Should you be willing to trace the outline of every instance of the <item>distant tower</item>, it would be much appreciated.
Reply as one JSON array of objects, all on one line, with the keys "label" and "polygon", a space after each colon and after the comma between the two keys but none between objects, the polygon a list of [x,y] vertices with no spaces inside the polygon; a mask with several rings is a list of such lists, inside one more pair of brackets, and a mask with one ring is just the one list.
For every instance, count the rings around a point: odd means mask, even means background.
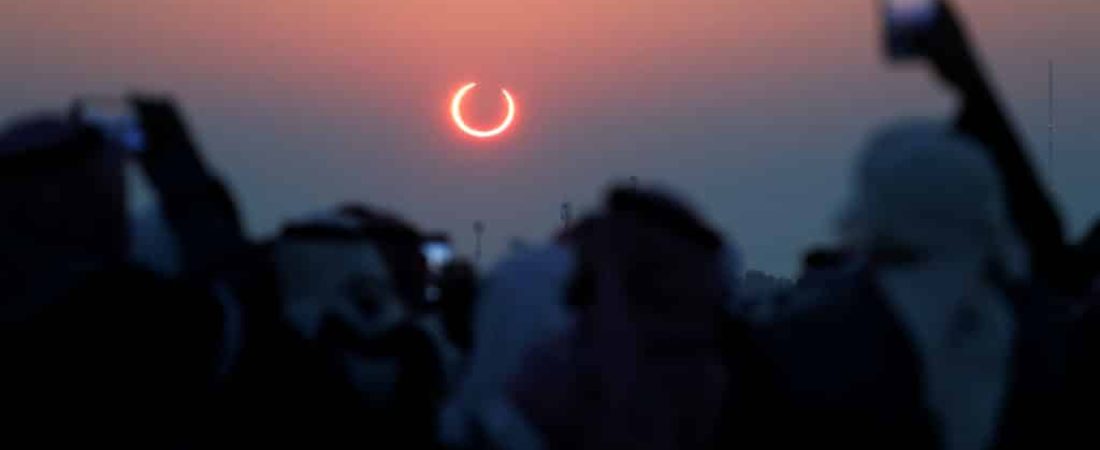
[{"label": "distant tower", "polygon": [[572,222],[572,208],[570,202],[564,202],[561,207],[561,215],[562,225],[563,229],[568,229]]},{"label": "distant tower", "polygon": [[483,234],[485,230],[485,224],[481,221],[476,221],[473,225],[473,229],[475,233],[475,264],[480,267],[482,256],[482,240]]}]

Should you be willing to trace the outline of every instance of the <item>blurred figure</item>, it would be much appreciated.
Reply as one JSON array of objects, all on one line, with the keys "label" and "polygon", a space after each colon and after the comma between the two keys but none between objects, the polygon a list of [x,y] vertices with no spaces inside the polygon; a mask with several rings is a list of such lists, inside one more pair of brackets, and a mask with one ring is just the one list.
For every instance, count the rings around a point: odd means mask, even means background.
[{"label": "blurred figure", "polygon": [[490,276],[473,310],[472,345],[461,381],[441,413],[441,436],[445,445],[457,448],[534,449],[542,447],[540,435],[517,408],[509,393],[510,382],[520,368],[525,354],[535,344],[564,332],[572,321],[567,309],[567,287],[575,265],[572,251],[560,244],[518,252],[500,263]]},{"label": "blurred figure", "polygon": [[417,312],[418,325],[432,338],[445,370],[446,387],[449,392],[457,384],[463,369],[464,357],[468,354],[471,344],[472,310],[477,292],[478,282],[474,267],[464,259],[456,259],[449,236],[443,233],[425,235],[421,248],[428,267],[428,286],[425,294],[426,305]]},{"label": "blurred figure", "polygon": [[1035,298],[1025,289],[1017,288],[1023,275],[996,168],[985,157],[979,143],[935,122],[913,121],[897,124],[876,135],[855,167],[853,200],[845,215],[844,237],[861,267],[850,275],[822,278],[819,285],[802,285],[800,308],[768,327],[766,335],[781,371],[792,429],[800,430],[787,445],[809,444],[843,448],[899,448],[944,449],[1033,448],[1037,444],[1056,442],[1061,435],[1047,432],[1061,406],[1057,396],[1064,383],[1064,360],[1058,357],[1065,343],[1055,314],[1048,311],[1051,298]]},{"label": "blurred figure", "polygon": [[723,441],[729,428],[742,431],[737,408],[752,409],[752,403],[733,388],[739,366],[729,360],[730,338],[744,338],[733,330],[727,311],[732,296],[726,247],[721,237],[679,202],[663,194],[622,187],[609,194],[605,212],[581,223],[566,239],[578,252],[565,297],[574,319],[555,335],[545,336],[528,349],[512,390],[517,406],[538,431],[544,448],[711,448]]},{"label": "blurred figure", "polygon": [[124,264],[128,246],[122,172],[123,156],[120,150],[105,143],[103,136],[95,130],[63,117],[43,115],[14,123],[0,135],[0,169],[5,173],[0,179],[0,239],[5,250],[0,257],[0,321],[11,323],[27,320],[95,271]]},{"label": "blurred figure", "polygon": [[415,308],[422,306],[426,280],[417,231],[403,221],[359,206],[349,206],[291,223],[269,249],[280,316],[278,325],[267,324],[268,334],[254,337],[253,347],[246,349],[248,363],[237,380],[232,407],[256,423],[235,431],[232,445],[260,444],[299,445],[315,448],[340,448],[394,442],[413,448],[434,446],[437,407],[444,387],[444,373],[437,350],[431,339],[416,323]]},{"label": "blurred figure", "polygon": [[[115,135],[82,118],[76,108],[69,117],[45,116],[18,123],[0,136],[4,175],[0,236],[6,250],[0,266],[4,329],[18,334],[4,352],[13,364],[6,373],[9,404],[27,423],[50,426],[57,432],[36,437],[43,447],[79,438],[82,443],[110,443],[117,447],[179,446],[200,442],[209,425],[205,419],[183,420],[186,415],[213,410],[215,394],[234,356],[226,352],[232,321],[226,304],[233,302],[216,294],[212,279],[201,276],[208,261],[189,260],[182,271],[189,277],[173,278],[145,270],[132,257],[124,168],[133,159],[146,171],[168,212],[172,238],[185,240],[200,234],[202,243],[215,243],[218,258],[241,247],[244,241],[235,221],[235,207],[223,185],[207,171],[182,127],[182,119],[168,100],[139,98],[125,102],[134,109],[145,141],[142,155],[133,158]],[[207,214],[210,205],[229,216],[230,227],[217,229],[205,226],[227,217]],[[215,200],[193,186],[211,187],[222,194]],[[165,161],[173,166],[165,177]],[[154,436],[135,434],[137,428]]]}]

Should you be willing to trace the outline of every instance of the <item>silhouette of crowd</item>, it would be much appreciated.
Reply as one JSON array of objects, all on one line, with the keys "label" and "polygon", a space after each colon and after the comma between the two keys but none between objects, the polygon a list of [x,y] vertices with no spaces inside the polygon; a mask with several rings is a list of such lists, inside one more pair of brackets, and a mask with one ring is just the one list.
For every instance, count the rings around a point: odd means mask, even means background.
[{"label": "silhouette of crowd", "polygon": [[[128,98],[141,139],[89,120],[80,103],[68,114],[25,115],[0,129],[0,381],[4,447],[223,448],[685,449],[694,448],[989,449],[1098,448],[1100,440],[1092,428],[1100,392],[1100,225],[1080,244],[1068,241],[1049,197],[951,9],[947,6],[926,41],[928,65],[961,104],[956,118],[897,120],[871,133],[850,172],[851,197],[837,216],[835,244],[807,250],[802,272],[793,285],[750,273],[769,288],[746,288],[737,246],[675,194],[630,182],[609,190],[598,208],[540,245],[518,249],[484,275],[468,260],[426,255],[427,244],[446,241],[387,211],[358,204],[338,205],[286,223],[276,235],[260,241],[246,237],[232,192],[204,158],[175,103],[163,97],[138,95]],[[135,221],[126,200],[136,170],[155,192],[156,221]]]}]

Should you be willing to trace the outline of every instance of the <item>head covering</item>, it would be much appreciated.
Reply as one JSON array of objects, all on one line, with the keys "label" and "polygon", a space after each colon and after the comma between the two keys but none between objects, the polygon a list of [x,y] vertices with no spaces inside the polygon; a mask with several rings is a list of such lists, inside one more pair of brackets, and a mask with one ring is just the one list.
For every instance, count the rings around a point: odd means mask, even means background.
[{"label": "head covering", "polygon": [[560,245],[550,245],[521,251],[499,264],[490,277],[475,306],[473,326],[473,345],[466,376],[441,413],[441,436],[444,442],[453,445],[470,445],[478,428],[501,448],[535,448],[539,443],[537,435],[514,405],[508,394],[509,383],[519,370],[524,357],[536,344],[564,334],[573,321],[566,308],[567,287],[576,265],[573,250]]},{"label": "head covering", "polygon": [[[903,121],[875,135],[856,166],[854,203],[848,220],[856,248],[874,261],[876,277],[894,314],[900,317],[921,359],[927,404],[939,424],[947,450],[988,448],[994,438],[1009,381],[1015,320],[997,274],[1010,265],[1011,228],[996,169],[976,142],[953,131],[949,126],[931,121]],[[892,255],[890,260],[875,260],[884,251]]]},{"label": "head covering", "polygon": [[996,168],[986,158],[977,141],[956,133],[947,125],[931,121],[909,120],[887,128],[873,137],[856,168],[852,217],[857,223],[857,238],[864,246],[900,245],[937,257],[948,257],[959,254],[1002,250],[1007,220],[1005,202]]},{"label": "head covering", "polygon": [[311,339],[317,338],[326,320],[335,320],[365,338],[373,337],[390,329],[403,321],[406,315],[406,308],[394,283],[389,266],[370,234],[370,225],[342,209],[314,215],[291,223],[274,246],[273,252],[285,317],[304,337]]},{"label": "head covering", "polygon": [[121,153],[102,143],[102,137],[95,131],[73,123],[59,116],[37,115],[15,121],[0,132],[0,247],[5,248],[0,257],[0,271],[6,278],[0,282],[0,305],[5,311],[0,317],[10,320],[18,320],[36,309],[33,305],[55,298],[92,271],[124,262],[128,244]]},{"label": "head covering", "polygon": [[550,448],[700,448],[714,443],[726,386],[726,373],[719,340],[719,322],[730,302],[729,262],[722,238],[682,202],[663,192],[631,188],[612,189],[603,212],[567,238],[577,249],[580,262],[570,284],[568,300],[576,312],[576,322],[569,333],[539,345],[528,354],[522,371],[516,378],[514,396],[523,411],[542,432]]}]

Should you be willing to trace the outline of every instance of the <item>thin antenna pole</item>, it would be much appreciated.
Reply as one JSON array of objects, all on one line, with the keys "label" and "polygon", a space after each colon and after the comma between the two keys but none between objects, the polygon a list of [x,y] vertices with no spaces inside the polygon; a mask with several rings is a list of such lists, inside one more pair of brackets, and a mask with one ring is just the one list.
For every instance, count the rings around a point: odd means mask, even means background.
[{"label": "thin antenna pole", "polygon": [[1048,64],[1048,146],[1048,170],[1053,178],[1054,166],[1055,131],[1055,80],[1054,63],[1052,59]]},{"label": "thin antenna pole", "polygon": [[563,202],[561,209],[561,215],[562,225],[563,229],[568,229],[571,224],[572,220],[572,205],[568,202]]}]

